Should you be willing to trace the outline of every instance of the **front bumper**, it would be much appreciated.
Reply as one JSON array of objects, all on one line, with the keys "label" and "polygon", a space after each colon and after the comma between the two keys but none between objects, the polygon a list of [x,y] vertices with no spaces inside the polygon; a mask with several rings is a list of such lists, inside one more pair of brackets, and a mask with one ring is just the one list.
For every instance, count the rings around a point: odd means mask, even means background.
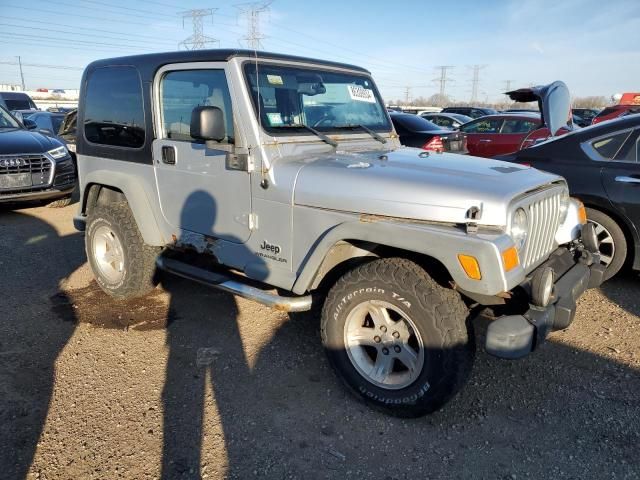
[{"label": "front bumper", "polygon": [[[565,329],[571,324],[575,316],[577,300],[587,289],[597,287],[602,283],[605,267],[600,264],[599,255],[582,249],[575,252],[563,247],[553,252],[549,259],[538,268],[549,267],[553,269],[555,279],[553,300],[547,307],[541,307],[530,304],[525,314],[504,316],[492,322],[488,327],[486,341],[486,352],[499,358],[514,359],[525,356],[537,348],[552,331]],[[526,291],[530,292],[530,283],[535,270],[521,286]]]}]

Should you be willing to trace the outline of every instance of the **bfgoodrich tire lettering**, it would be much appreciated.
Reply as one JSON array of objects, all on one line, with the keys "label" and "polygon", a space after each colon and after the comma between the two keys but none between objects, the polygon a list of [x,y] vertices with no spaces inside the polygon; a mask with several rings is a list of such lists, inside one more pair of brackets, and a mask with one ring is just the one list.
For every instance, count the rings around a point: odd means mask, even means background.
[{"label": "bfgoodrich tire lettering", "polygon": [[[141,296],[155,288],[155,260],[160,252],[159,248],[148,246],[144,242],[129,207],[125,201],[97,207],[89,216],[85,237],[85,245],[88,260],[98,284],[105,292],[114,297],[123,299]],[[110,249],[99,244],[100,242],[109,243],[112,249],[116,248],[117,254],[105,261],[105,251]],[[109,271],[109,265],[114,268]]]},{"label": "bfgoodrich tire lettering", "polygon": [[[338,375],[355,394],[371,405],[398,416],[413,417],[429,413],[441,407],[461,388],[471,371],[474,349],[473,336],[467,323],[468,310],[457,292],[438,285],[419,265],[404,259],[392,258],[376,260],[362,265],[344,275],[329,292],[322,313],[321,328],[322,340],[331,364]],[[405,363],[418,366],[415,375],[395,381],[381,380],[375,373],[363,374],[366,370],[350,353],[354,347],[344,329],[349,328],[350,314],[365,305],[373,305],[374,310],[380,306],[388,308],[387,325],[409,325],[407,336],[395,328],[385,329],[384,335],[394,332],[399,338],[407,337],[415,358]],[[365,339],[361,350],[371,358],[375,368],[382,350],[387,347],[388,354],[393,355],[393,337],[379,335],[377,330],[383,323],[374,321],[375,312],[364,320],[364,331],[371,330],[373,340]],[[390,376],[402,375],[406,366],[395,358]],[[417,345],[422,342],[422,361]],[[411,320],[406,323],[401,316]],[[378,372],[373,367],[369,372]]]}]

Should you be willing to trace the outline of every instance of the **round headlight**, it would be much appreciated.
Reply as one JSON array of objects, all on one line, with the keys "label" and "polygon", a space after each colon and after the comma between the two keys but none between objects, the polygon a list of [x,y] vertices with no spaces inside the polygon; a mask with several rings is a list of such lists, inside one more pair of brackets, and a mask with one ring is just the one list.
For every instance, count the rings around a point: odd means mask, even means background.
[{"label": "round headlight", "polygon": [[510,229],[510,235],[512,238],[518,251],[521,251],[525,244],[529,231],[527,215],[524,209],[520,208],[513,213]]}]

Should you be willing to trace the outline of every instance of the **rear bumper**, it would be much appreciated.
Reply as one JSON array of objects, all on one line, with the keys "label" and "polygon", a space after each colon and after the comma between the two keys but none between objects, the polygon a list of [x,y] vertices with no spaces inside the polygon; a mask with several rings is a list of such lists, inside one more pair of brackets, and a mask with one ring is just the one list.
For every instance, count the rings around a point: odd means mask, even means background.
[{"label": "rear bumper", "polygon": [[[509,359],[521,358],[534,350],[545,341],[548,335],[553,331],[565,329],[572,323],[575,316],[577,300],[587,289],[597,287],[602,283],[605,267],[600,264],[598,255],[584,250],[573,252],[565,248],[560,248],[551,255],[551,258],[537,269],[548,267],[553,269],[555,281],[553,299],[547,307],[541,307],[530,304],[525,314],[504,316],[491,323],[488,328],[486,342],[486,351],[493,356]],[[525,291],[531,292],[531,280],[536,271],[521,285]]]}]

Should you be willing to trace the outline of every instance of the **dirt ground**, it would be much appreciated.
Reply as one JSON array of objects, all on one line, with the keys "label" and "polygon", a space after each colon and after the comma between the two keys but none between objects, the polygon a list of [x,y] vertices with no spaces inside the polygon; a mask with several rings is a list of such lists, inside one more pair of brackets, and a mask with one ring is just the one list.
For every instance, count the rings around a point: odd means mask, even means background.
[{"label": "dirt ground", "polygon": [[385,479],[487,478],[492,479],[552,478],[640,479],[640,278],[630,273],[586,294],[581,300],[576,321],[568,331],[556,333],[536,354],[514,363],[491,358],[479,346],[471,379],[465,389],[440,412],[417,420],[394,419],[372,411],[348,395],[329,369],[320,345],[318,327],[311,315],[288,315],[184,281],[169,278],[156,292],[137,302],[119,303],[105,296],[95,285],[85,260],[82,235],[74,231],[71,220],[76,206],[59,209],[0,210],[0,478],[61,479],[239,478],[312,479],[366,478]]}]

